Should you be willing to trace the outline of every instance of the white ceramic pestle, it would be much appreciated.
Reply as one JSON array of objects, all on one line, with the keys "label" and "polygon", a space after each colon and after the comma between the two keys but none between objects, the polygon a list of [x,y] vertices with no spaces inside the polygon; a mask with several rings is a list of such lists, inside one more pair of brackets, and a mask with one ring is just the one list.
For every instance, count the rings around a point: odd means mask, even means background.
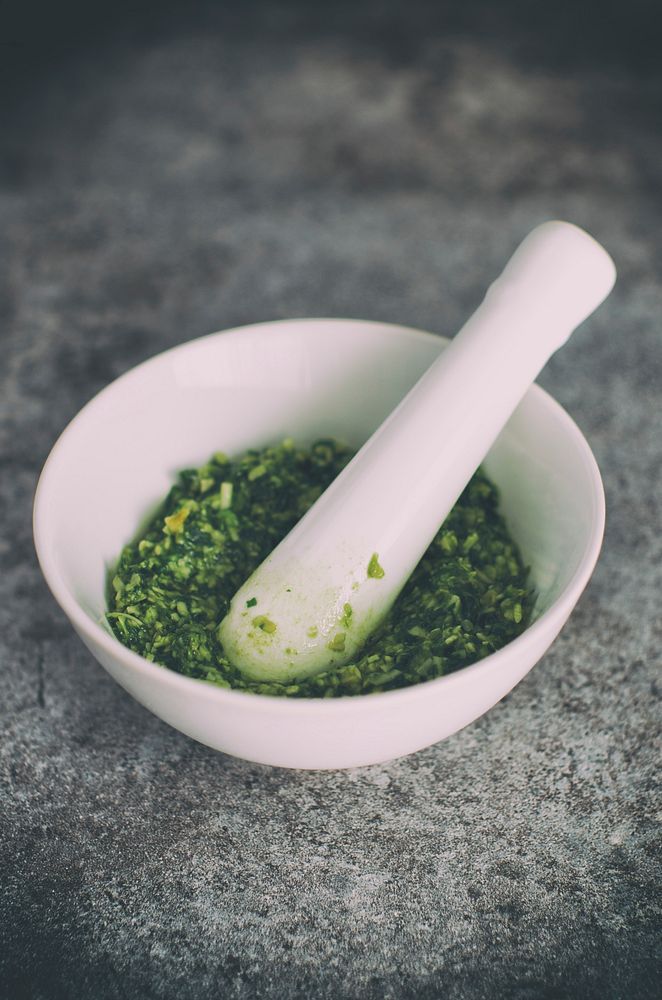
[{"label": "white ceramic pestle", "polygon": [[615,266],[606,251],[584,231],[566,222],[548,222],[534,229],[521,244],[477,310],[424,375],[303,518],[238,591],[218,631],[226,653],[237,668],[253,679],[291,682],[350,661],[391,606],[429,544],[526,391],[550,357],[607,296],[615,282]]}]

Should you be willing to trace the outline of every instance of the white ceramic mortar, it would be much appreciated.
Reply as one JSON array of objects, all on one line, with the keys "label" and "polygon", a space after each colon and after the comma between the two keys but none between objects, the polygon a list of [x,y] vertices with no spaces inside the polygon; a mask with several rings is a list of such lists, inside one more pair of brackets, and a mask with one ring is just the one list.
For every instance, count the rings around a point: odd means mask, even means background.
[{"label": "white ceramic mortar", "polygon": [[141,703],[177,729],[214,748],[258,762],[297,768],[340,768],[380,762],[416,751],[456,732],[492,707],[532,668],[556,637],[589,579],[600,550],[604,524],[604,496],[598,468],[583,435],[561,407],[539,387],[531,387],[491,450],[485,468],[501,489],[503,512],[529,566],[539,595],[533,621],[520,637],[480,662],[448,676],[401,690],[332,700],[272,698],[218,688],[154,665],[121,645],[103,623],[106,573],[143,519],[162,500],[180,469],[204,463],[215,450],[233,453],[290,437],[305,445],[318,437],[335,436],[358,448],[392,410],[444,347],[443,338],[397,326],[348,320],[295,320],[256,325],[213,335],[179,346],[137,367],[104,389],[78,414],[58,440],[44,468],[35,499],[34,525],[37,553],[50,589],[85,644],[110,674]]}]

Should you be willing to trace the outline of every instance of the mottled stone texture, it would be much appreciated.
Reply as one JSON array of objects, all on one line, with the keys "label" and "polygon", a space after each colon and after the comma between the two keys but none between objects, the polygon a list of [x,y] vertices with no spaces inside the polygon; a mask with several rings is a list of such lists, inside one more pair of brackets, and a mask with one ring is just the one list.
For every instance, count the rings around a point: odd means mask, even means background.
[{"label": "mottled stone texture", "polygon": [[[660,613],[661,340],[662,80],[640,3],[613,21],[613,8],[560,3],[533,24],[533,4],[440,5],[413,0],[406,4],[152,6],[151,12],[112,7],[97,29],[90,6],[57,5],[19,15],[17,56],[2,72],[10,86],[2,124],[0,394],[1,497],[0,652],[2,671],[0,989],[8,999],[325,998],[329,1000],[643,998],[656,996],[655,795]],[[211,330],[262,319],[307,315],[367,317],[453,333],[527,229],[552,216],[586,225],[613,252],[621,275],[613,297],[549,366],[541,379],[586,432],[604,472],[609,512],[605,548],[594,579],[558,642],[526,680],[487,716],[447,742],[386,766],[339,773],[289,773],[231,759],[195,744],[149,715],[95,666],[47,592],[32,553],[30,509],[36,476],[58,432],[90,396],[115,376],[157,351]]]}]

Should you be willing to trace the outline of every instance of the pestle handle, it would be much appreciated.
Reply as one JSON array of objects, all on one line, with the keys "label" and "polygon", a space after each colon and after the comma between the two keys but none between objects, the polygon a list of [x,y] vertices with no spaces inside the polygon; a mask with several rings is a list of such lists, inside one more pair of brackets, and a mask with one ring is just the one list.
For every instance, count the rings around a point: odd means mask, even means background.
[{"label": "pestle handle", "polygon": [[448,513],[534,379],[551,355],[607,296],[615,280],[615,266],[606,251],[584,231],[566,222],[548,222],[534,229],[521,244],[472,317],[307,514],[239,590],[219,631],[228,658],[243,672],[256,679],[289,681],[302,678],[351,660],[370,633],[388,611]]}]

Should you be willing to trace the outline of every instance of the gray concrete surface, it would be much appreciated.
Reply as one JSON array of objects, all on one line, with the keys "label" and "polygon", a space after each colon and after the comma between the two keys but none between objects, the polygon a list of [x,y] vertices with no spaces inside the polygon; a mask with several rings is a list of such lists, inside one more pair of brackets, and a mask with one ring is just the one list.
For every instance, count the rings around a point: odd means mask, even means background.
[{"label": "gray concrete surface", "polygon": [[[659,753],[661,394],[661,78],[640,31],[641,50],[601,12],[602,35],[578,36],[571,6],[541,26],[527,24],[522,5],[443,7],[416,1],[406,5],[341,5],[315,15],[310,7],[192,8],[184,15],[103,28],[41,63],[18,67],[2,124],[0,378],[0,654],[1,676],[0,993],[9,998],[357,998],[450,998],[647,998],[656,996],[659,864],[655,796]],[[48,594],[33,556],[29,511],[37,474],[58,432],[93,393],[136,362],[183,340],[233,324],[300,315],[359,316],[452,333],[527,229],[552,216],[586,225],[612,251],[621,275],[614,296],[550,365],[540,381],[565,405],[589,438],[604,473],[609,523],[601,562],[574,616],[548,655],[514,692],[484,718],[441,745],[385,766],[329,774],[275,771],[216,754],[168,728],[132,701],[91,659]]]}]

